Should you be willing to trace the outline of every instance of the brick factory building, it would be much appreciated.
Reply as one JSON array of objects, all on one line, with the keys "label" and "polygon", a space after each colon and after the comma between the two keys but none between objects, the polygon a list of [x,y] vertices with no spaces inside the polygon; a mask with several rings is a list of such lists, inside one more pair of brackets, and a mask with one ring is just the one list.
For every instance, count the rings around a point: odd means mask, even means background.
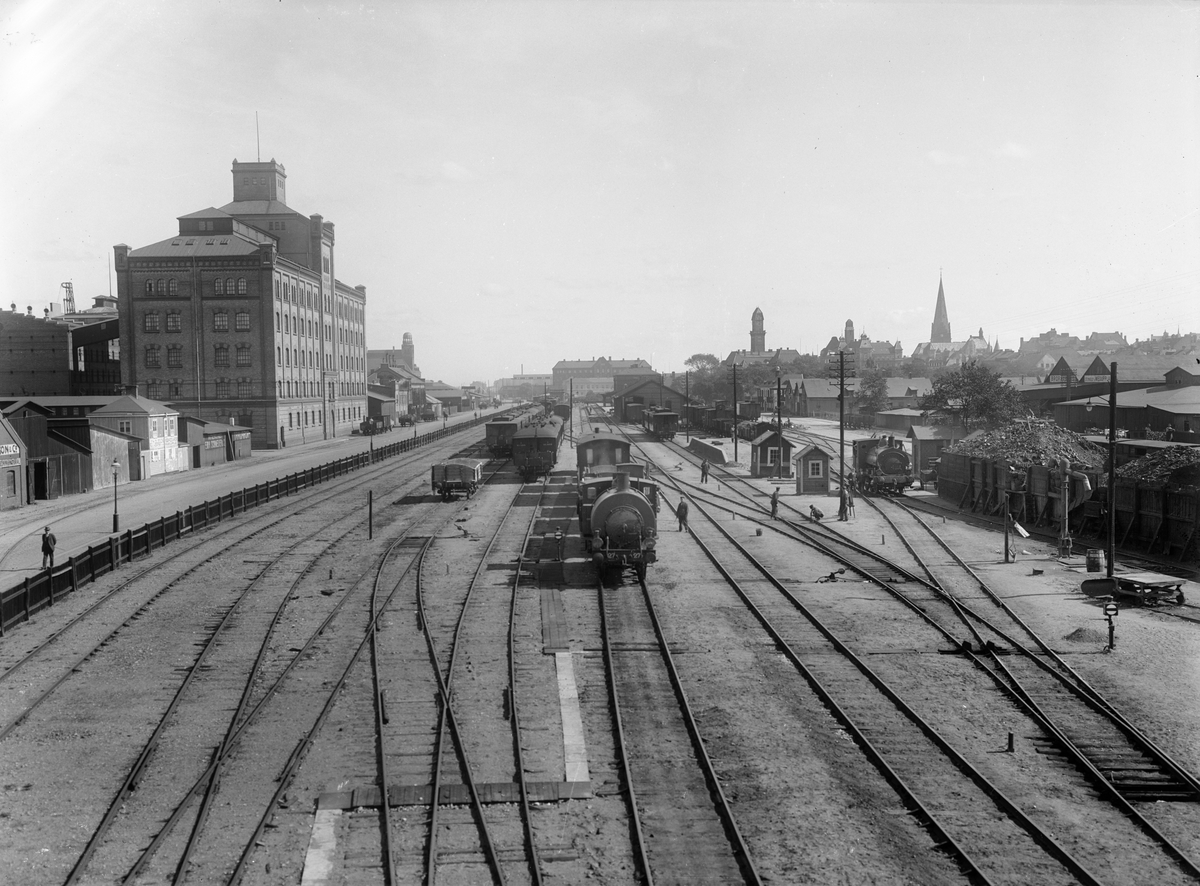
[{"label": "brick factory building", "polygon": [[133,251],[123,243],[114,247],[120,312],[123,381],[151,399],[165,401],[181,412],[206,420],[251,428],[254,448],[273,448],[350,434],[367,415],[365,324],[365,286],[350,287],[337,279],[334,226],[319,215],[306,216],[286,206],[284,166],[276,162],[233,161],[233,203],[180,216],[177,235]]}]

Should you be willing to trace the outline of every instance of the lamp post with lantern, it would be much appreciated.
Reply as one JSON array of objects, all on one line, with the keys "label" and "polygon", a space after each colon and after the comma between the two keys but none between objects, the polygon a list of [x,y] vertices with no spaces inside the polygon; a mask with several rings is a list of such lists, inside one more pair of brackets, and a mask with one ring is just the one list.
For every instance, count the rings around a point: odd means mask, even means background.
[{"label": "lamp post with lantern", "polygon": [[117,495],[117,485],[120,463],[118,459],[114,458],[111,465],[113,474],[114,504],[112,530],[114,533],[119,532],[119,521]]}]

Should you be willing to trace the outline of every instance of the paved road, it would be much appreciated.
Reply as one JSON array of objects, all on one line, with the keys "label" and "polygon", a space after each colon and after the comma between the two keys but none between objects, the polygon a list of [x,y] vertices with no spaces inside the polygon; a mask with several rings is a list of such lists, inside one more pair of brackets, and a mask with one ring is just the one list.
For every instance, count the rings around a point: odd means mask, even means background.
[{"label": "paved road", "polygon": [[[279,450],[255,450],[251,459],[161,476],[117,486],[117,509],[122,532],[213,498],[369,449],[371,437],[347,436]],[[56,563],[107,540],[112,534],[113,492],[111,487],[0,512],[0,591],[8,589],[41,569],[40,540],[43,526],[50,525],[58,540]],[[375,444],[382,445],[398,441],[413,433],[412,429],[400,428],[374,437]],[[415,430],[420,434],[438,429],[440,423],[419,423]],[[471,412],[450,417],[449,426],[474,418]],[[475,433],[483,437],[482,427]]]}]

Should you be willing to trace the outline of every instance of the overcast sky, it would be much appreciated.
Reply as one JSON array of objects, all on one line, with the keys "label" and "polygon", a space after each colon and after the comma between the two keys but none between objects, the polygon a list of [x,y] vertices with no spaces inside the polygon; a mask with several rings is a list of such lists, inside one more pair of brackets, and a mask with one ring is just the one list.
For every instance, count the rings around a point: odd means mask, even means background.
[{"label": "overcast sky", "polygon": [[81,307],[109,289],[109,260],[116,242],[141,247],[176,234],[178,216],[232,200],[231,161],[256,159],[255,112],[261,129],[261,157],[285,164],[289,206],[336,223],[339,276],[368,291],[368,347],[397,347],[410,331],[424,375],[458,384],[550,369],[557,360],[605,356],[651,359],[658,370],[679,370],[690,354],[747,348],[752,309],[764,310],[767,346],[816,352],[852,318],[857,332],[912,347],[928,338],[941,273],[955,340],[979,330],[1006,348],[1052,327],[1078,335],[1117,330],[1132,338],[1200,326],[1200,3],[466,2],[136,2],[132,0],[0,0],[0,187],[3,303],[46,307],[71,280]]}]

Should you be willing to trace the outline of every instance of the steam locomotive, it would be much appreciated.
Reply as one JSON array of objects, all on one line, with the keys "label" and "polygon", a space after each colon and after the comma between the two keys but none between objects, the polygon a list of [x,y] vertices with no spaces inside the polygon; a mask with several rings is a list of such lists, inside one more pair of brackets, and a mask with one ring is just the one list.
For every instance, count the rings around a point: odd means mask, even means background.
[{"label": "steam locomotive", "polygon": [[900,494],[915,482],[910,454],[905,451],[903,441],[890,436],[853,441],[853,465],[857,487],[863,494]]},{"label": "steam locomotive", "polygon": [[631,461],[628,442],[617,435],[597,430],[580,438],[577,445],[578,516],[585,550],[590,553],[598,569],[609,567],[632,567],[640,580],[645,578],[647,566],[656,561],[657,515],[659,508],[658,485],[644,476],[644,467]]}]

